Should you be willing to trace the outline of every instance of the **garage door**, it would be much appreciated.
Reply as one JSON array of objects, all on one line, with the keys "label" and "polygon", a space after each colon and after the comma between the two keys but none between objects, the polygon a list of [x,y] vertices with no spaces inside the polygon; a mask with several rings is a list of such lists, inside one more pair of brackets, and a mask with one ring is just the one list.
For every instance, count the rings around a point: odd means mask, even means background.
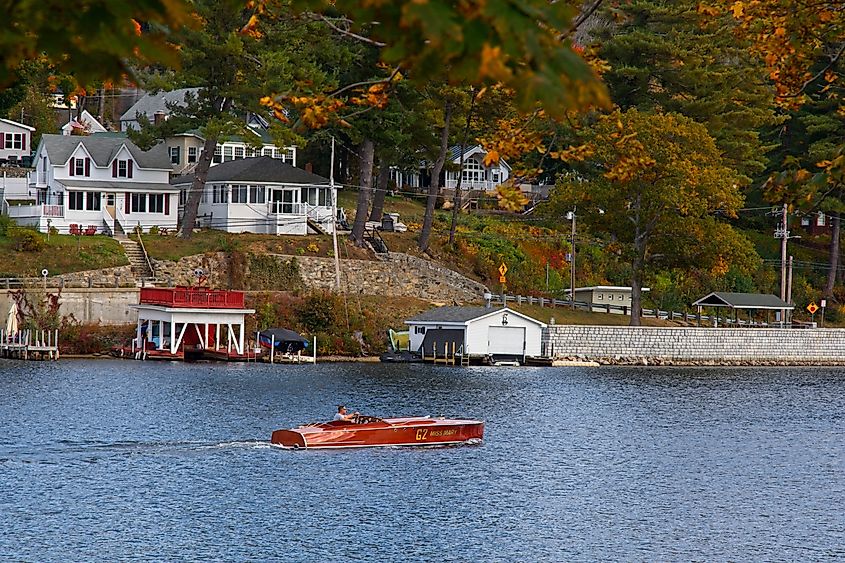
[{"label": "garage door", "polygon": [[488,330],[488,354],[495,355],[523,356],[525,349],[525,327],[517,327],[491,326]]}]

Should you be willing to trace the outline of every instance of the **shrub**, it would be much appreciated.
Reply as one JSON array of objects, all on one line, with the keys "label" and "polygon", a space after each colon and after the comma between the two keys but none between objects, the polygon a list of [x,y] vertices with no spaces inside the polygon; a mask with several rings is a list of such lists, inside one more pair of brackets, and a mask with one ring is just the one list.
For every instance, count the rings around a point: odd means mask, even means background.
[{"label": "shrub", "polygon": [[17,224],[9,217],[4,215],[0,215],[0,236],[7,236],[8,230]]},{"label": "shrub", "polygon": [[32,229],[16,226],[8,227],[7,236],[13,240],[15,249],[19,251],[28,252],[38,252],[44,249],[46,244],[43,235]]},{"label": "shrub", "polygon": [[329,332],[336,328],[339,323],[339,312],[343,310],[344,305],[340,297],[332,292],[316,292],[307,296],[296,308],[296,312],[303,327],[310,333]]},{"label": "shrub", "polygon": [[151,235],[155,235],[159,234],[159,227],[155,225],[154,225],[149,228],[149,234]]}]

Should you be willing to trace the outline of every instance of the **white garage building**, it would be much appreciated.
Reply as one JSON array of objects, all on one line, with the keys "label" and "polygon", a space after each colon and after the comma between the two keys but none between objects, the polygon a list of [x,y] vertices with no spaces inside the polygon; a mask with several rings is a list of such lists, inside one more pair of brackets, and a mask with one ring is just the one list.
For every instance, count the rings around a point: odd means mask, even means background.
[{"label": "white garage building", "polygon": [[541,336],[546,324],[506,307],[497,309],[482,307],[445,306],[424,312],[406,321],[409,328],[410,350],[421,354],[425,357],[443,356],[445,352],[463,357],[477,359],[517,359],[523,362],[526,357],[541,357]]}]

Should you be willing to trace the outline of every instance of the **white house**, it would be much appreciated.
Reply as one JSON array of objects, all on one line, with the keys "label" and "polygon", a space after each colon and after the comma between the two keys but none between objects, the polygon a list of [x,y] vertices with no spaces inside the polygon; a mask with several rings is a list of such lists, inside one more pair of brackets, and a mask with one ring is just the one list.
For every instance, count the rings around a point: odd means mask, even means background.
[{"label": "white house", "polygon": [[542,332],[546,325],[535,319],[506,307],[497,309],[482,307],[444,306],[421,313],[405,322],[409,327],[410,350],[430,357],[436,354],[442,356],[447,349],[449,353],[472,358],[509,358],[524,361],[526,357],[540,357]]},{"label": "white house", "polygon": [[[311,232],[331,232],[334,227],[332,208],[337,196],[327,179],[268,156],[262,156],[223,162],[209,170],[198,213],[200,224],[229,232],[247,232],[268,234],[305,235]],[[189,191],[195,176],[191,174],[174,178],[170,182],[180,193],[180,210],[187,201]]]},{"label": "white house", "polygon": [[0,161],[6,161],[19,163],[23,158],[30,155],[31,151],[31,136],[35,128],[7,119],[0,118]]},{"label": "white house", "polygon": [[[588,303],[592,305],[591,310],[594,312],[608,312],[614,314],[630,314],[632,298],[632,288],[627,286],[591,286],[589,287],[581,287],[575,289],[575,301],[581,303]],[[650,291],[650,288],[645,287],[640,290],[644,293]],[[569,296],[570,290],[565,290],[565,294]]]},{"label": "white house", "polygon": [[68,120],[61,128],[62,135],[72,135],[75,131],[84,135],[106,132],[107,130],[89,111],[83,110],[79,118]]},{"label": "white house", "polygon": [[34,205],[8,206],[9,215],[20,224],[32,226],[43,232],[53,227],[64,233],[71,232],[71,225],[79,225],[85,230],[109,234],[129,232],[139,225],[146,230],[153,226],[175,228],[177,223],[178,190],[169,184],[170,168],[164,146],[159,145],[145,152],[123,136],[100,134],[88,136],[43,135],[33,159],[35,170],[28,176],[29,189],[37,197]]},{"label": "white house", "polygon": [[[487,154],[481,145],[465,147],[463,155],[463,166],[462,171],[447,171],[444,184],[445,188],[452,189],[456,188],[459,179],[462,175],[461,188],[465,190],[474,190],[495,191],[499,185],[507,181],[510,176],[511,168],[503,159],[499,159],[498,163],[486,167],[483,162]],[[450,150],[449,159],[456,167],[461,165],[461,146],[454,146]]]}]

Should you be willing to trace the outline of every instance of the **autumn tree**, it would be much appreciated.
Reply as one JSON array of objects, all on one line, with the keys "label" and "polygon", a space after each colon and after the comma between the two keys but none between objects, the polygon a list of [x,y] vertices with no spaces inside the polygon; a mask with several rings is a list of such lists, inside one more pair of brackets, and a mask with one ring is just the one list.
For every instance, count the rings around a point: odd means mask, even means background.
[{"label": "autumn tree", "polygon": [[[716,213],[725,218],[733,216],[743,201],[738,185],[739,175],[725,163],[714,141],[703,126],[681,115],[642,112],[632,109],[598,117],[595,122],[581,132],[581,150],[560,156],[570,159],[572,170],[561,178],[545,211],[550,217],[558,217],[565,211],[577,206],[579,222],[593,233],[606,237],[609,250],[616,250],[631,264],[632,307],[631,325],[639,325],[644,275],[657,264],[667,268],[679,264],[724,273],[737,255],[753,256],[748,243],[741,237],[724,235],[733,232],[729,224],[716,218]],[[725,244],[713,245],[716,239]]]},{"label": "autumn tree", "polygon": [[751,43],[733,34],[739,25],[729,13],[701,13],[698,0],[634,0],[630,2],[605,4],[595,17],[603,20],[603,24],[592,29],[589,46],[605,67],[602,75],[610,91],[613,102],[623,109],[634,108],[645,111],[682,114],[704,125],[724,155],[725,162],[743,175],[740,182],[745,187],[767,167],[766,153],[771,147],[760,140],[760,130],[780,121],[773,105],[774,90],[768,82],[763,63],[749,52]]}]

